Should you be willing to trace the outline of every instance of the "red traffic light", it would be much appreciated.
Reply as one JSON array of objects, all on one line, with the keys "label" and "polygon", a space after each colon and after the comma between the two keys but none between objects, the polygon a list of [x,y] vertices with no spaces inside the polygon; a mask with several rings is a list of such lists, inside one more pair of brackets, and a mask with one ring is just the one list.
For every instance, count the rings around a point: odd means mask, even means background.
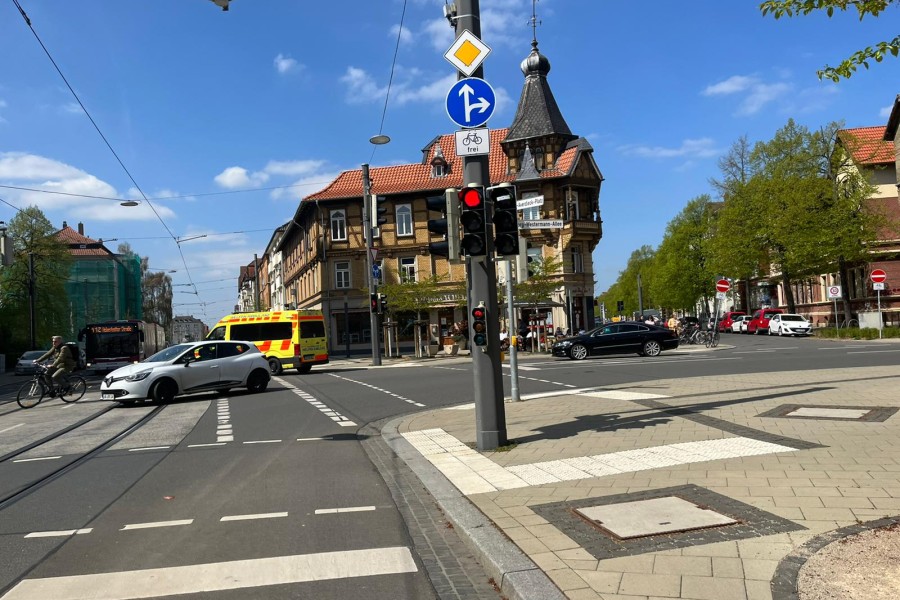
[{"label": "red traffic light", "polygon": [[482,190],[478,188],[465,188],[459,192],[459,198],[465,207],[471,209],[478,209],[483,206],[484,200]]},{"label": "red traffic light", "polygon": [[472,310],[473,319],[478,320],[484,320],[486,315],[484,307],[477,307]]}]

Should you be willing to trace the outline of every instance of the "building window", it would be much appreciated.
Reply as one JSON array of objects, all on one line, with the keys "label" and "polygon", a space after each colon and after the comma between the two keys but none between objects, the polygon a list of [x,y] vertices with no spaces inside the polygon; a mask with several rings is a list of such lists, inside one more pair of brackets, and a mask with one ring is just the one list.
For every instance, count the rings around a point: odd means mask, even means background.
[{"label": "building window", "polygon": [[411,206],[408,203],[403,205],[398,205],[396,209],[396,218],[397,236],[409,236],[413,235],[413,227]]},{"label": "building window", "polygon": [[416,272],[415,257],[403,257],[399,259],[399,271],[401,283],[412,282],[416,282]]},{"label": "building window", "polygon": [[583,257],[580,246],[574,246],[571,248],[572,258],[572,273],[584,273]]},{"label": "building window", "polygon": [[331,211],[331,232],[333,241],[342,241],[347,239],[346,226],[346,212],[342,209],[340,210],[335,210]]},{"label": "building window", "polygon": [[442,177],[446,176],[446,164],[439,162],[432,162],[432,170],[431,175],[433,178]]},{"label": "building window", "polygon": [[566,190],[566,220],[580,220],[580,215],[578,191],[569,189],[570,190]]},{"label": "building window", "polygon": [[[541,218],[541,214],[540,205],[528,208],[522,210],[522,220],[528,221],[531,220],[537,220]],[[533,198],[541,195],[536,192],[523,192],[519,198],[523,199]]]},{"label": "building window", "polygon": [[350,262],[335,262],[335,287],[338,289],[350,289]]},{"label": "building window", "polygon": [[529,275],[534,275],[541,264],[543,260],[543,251],[541,247],[534,248],[527,248],[526,253],[527,267]]},{"label": "building window", "polygon": [[533,148],[532,153],[536,170],[540,171],[544,169],[544,154],[542,148]]}]

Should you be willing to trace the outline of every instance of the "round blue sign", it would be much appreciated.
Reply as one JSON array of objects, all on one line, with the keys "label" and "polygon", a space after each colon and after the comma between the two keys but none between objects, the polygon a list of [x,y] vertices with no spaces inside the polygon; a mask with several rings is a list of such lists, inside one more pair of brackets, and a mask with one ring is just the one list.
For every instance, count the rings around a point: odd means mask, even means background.
[{"label": "round blue sign", "polygon": [[492,115],[496,102],[494,90],[484,79],[471,77],[460,80],[449,90],[446,100],[446,108],[448,115],[452,121],[461,127],[467,128],[478,127],[487,122]]}]

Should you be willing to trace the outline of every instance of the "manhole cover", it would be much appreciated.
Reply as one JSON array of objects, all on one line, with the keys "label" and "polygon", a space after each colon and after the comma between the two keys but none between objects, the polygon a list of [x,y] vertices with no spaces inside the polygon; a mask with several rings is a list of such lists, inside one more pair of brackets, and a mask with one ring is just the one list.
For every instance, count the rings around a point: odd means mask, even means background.
[{"label": "manhole cover", "polygon": [[802,407],[788,413],[784,416],[793,417],[807,417],[826,418],[849,419],[861,419],[867,415],[871,411],[867,409],[820,408],[806,407]]},{"label": "manhole cover", "polygon": [[737,521],[726,516],[678,497],[671,496],[662,498],[578,508],[576,512],[620,538],[625,539],[715,527],[736,523]]}]

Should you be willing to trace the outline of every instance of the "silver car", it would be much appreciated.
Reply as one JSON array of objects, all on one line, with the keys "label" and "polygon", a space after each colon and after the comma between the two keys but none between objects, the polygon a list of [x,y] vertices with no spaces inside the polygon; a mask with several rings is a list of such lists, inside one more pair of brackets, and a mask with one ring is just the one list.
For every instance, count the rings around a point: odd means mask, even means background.
[{"label": "silver car", "polygon": [[210,391],[225,392],[231,388],[245,387],[251,392],[261,392],[266,389],[270,378],[267,361],[253,343],[244,341],[202,341],[171,346],[140,362],[114,370],[103,379],[100,387],[101,399],[118,401],[124,405],[147,399],[160,403],[169,402],[178,395]]}]

